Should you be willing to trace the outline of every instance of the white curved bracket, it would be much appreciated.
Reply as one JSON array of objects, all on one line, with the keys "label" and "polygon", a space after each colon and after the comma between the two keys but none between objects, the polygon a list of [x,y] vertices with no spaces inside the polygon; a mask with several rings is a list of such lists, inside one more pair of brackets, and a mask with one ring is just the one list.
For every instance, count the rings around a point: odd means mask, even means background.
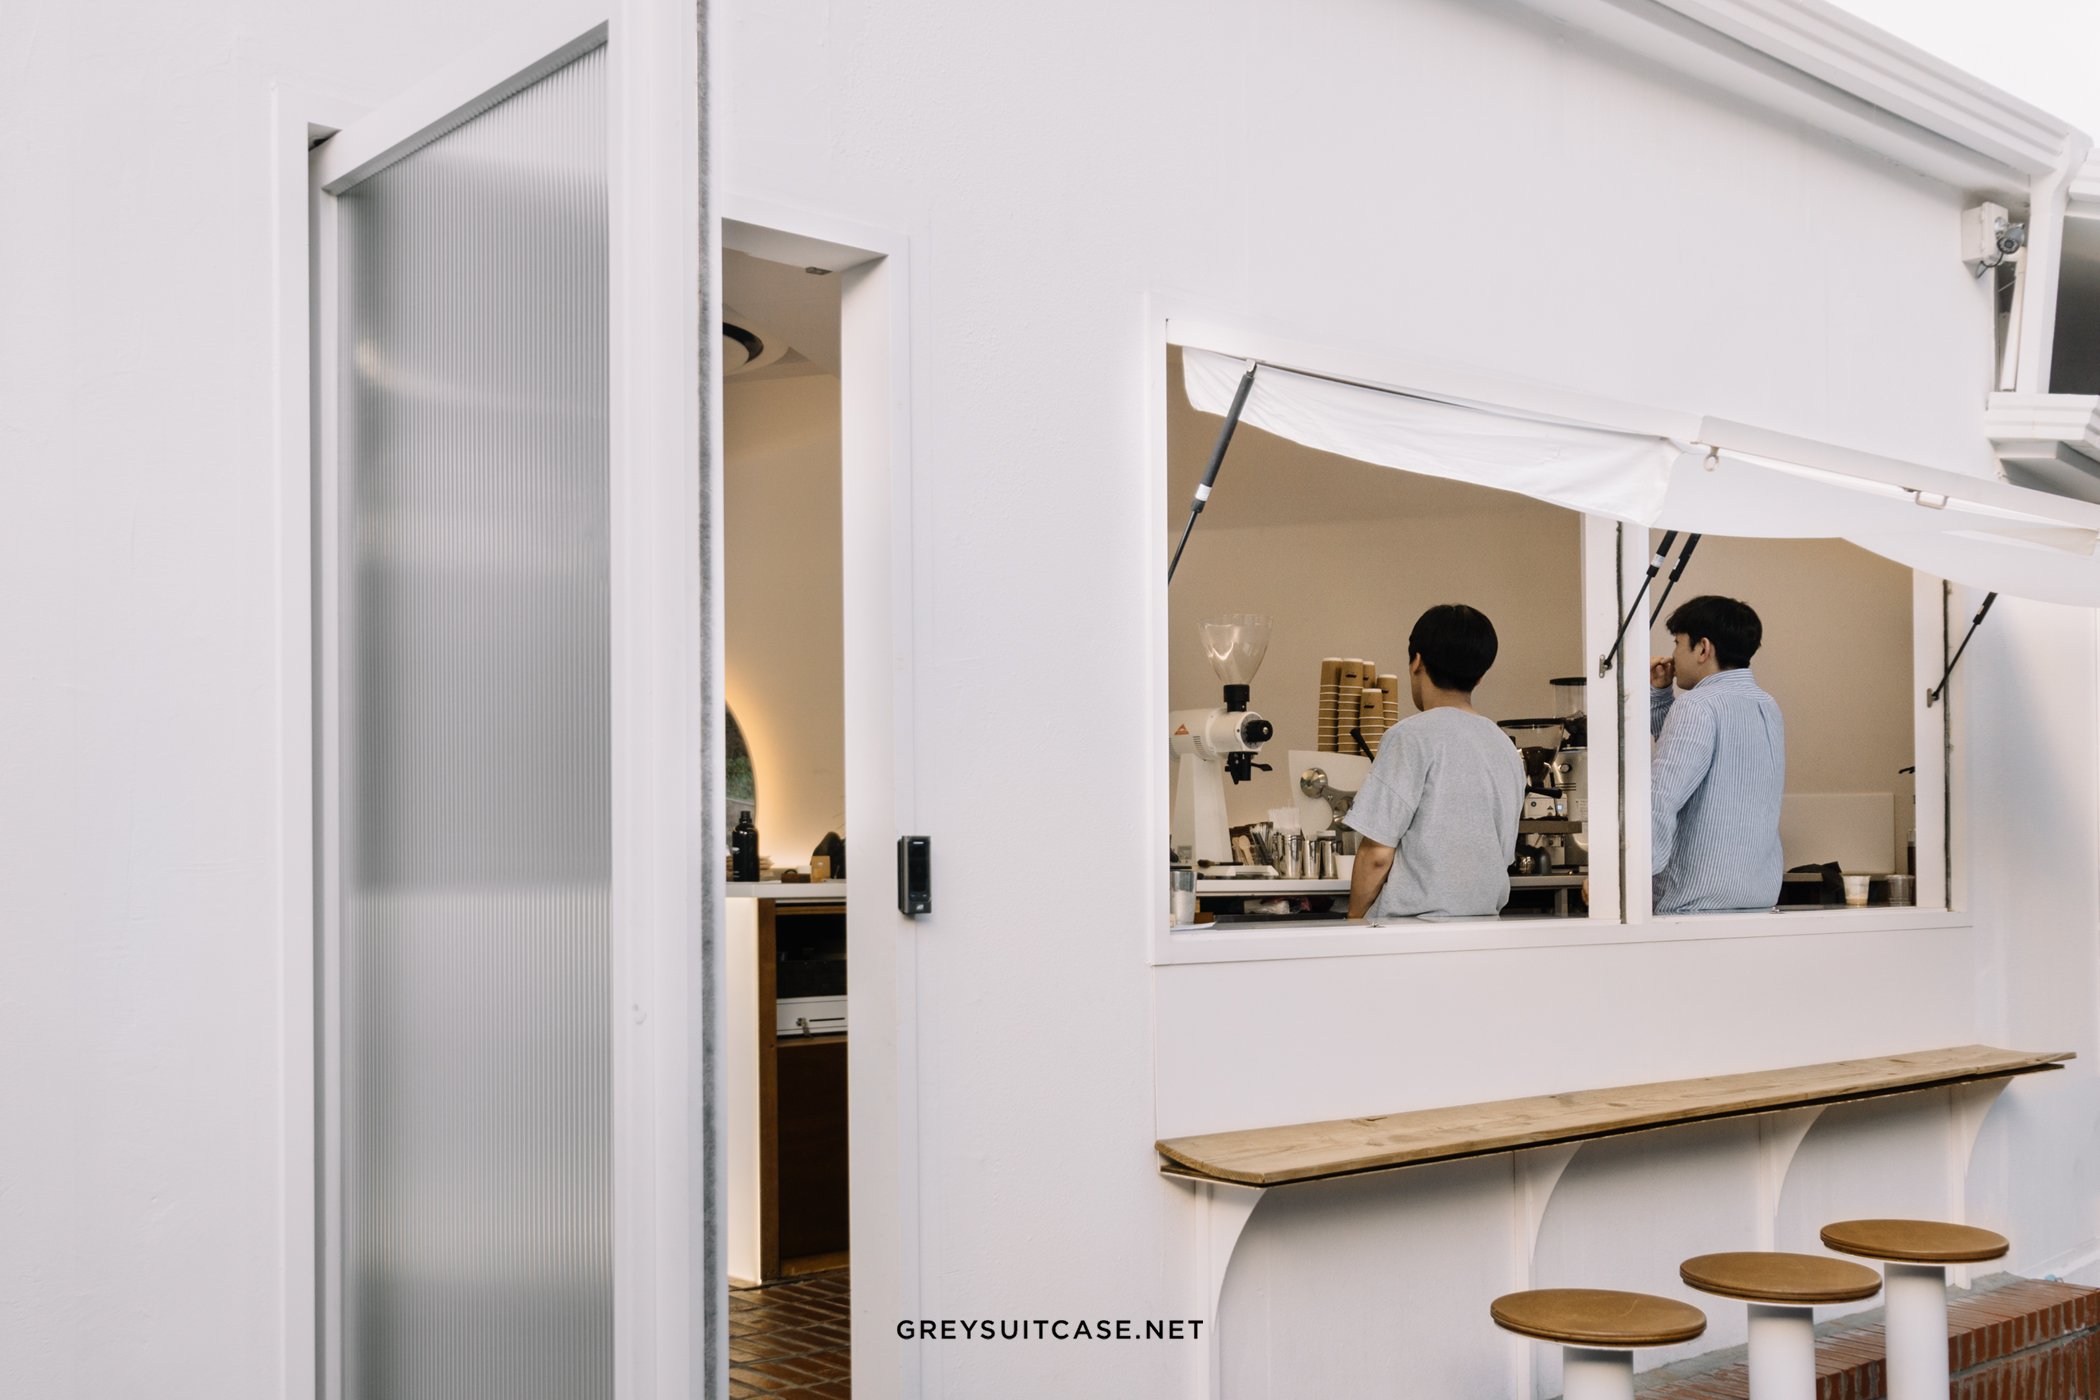
[{"label": "white curved bracket", "polygon": [[1756,1248],[1762,1252],[1777,1249],[1777,1227],[1784,1188],[1794,1160],[1808,1133],[1823,1114],[1826,1104],[1761,1114],[1756,1117],[1758,1164],[1756,1175],[1758,1199]]},{"label": "white curved bracket", "polygon": [[1536,1287],[1536,1249],[1543,1221],[1555,1189],[1583,1144],[1571,1143],[1511,1152],[1513,1228],[1512,1241],[1515,1252],[1512,1270],[1513,1287],[1518,1290]]},{"label": "white curved bracket", "polygon": [[[2012,1080],[2008,1077],[1952,1085],[1948,1090],[1949,1112],[1947,1191],[1947,1220],[1968,1224],[1966,1209],[1967,1184],[1974,1152],[1990,1110]],[[1968,1265],[1950,1265],[1947,1270],[1948,1280],[1956,1287],[1968,1287],[1973,1271]]]},{"label": "white curved bracket", "polygon": [[[1537,1287],[1536,1258],[1538,1240],[1553,1193],[1583,1144],[1573,1142],[1510,1153],[1512,1225],[1510,1235],[1512,1292]],[[1538,1371],[1540,1351],[1536,1344],[1512,1334],[1508,1336],[1511,1394],[1528,1397],[1539,1395]]]},{"label": "white curved bracket", "polygon": [[1201,1265],[1196,1271],[1197,1297],[1193,1300],[1202,1323],[1201,1344],[1194,1349],[1197,1361],[1191,1394],[1197,1400],[1218,1400],[1222,1387],[1219,1309],[1230,1260],[1249,1220],[1267,1190],[1221,1182],[1202,1182],[1183,1177],[1168,1177],[1187,1192],[1191,1225]]}]

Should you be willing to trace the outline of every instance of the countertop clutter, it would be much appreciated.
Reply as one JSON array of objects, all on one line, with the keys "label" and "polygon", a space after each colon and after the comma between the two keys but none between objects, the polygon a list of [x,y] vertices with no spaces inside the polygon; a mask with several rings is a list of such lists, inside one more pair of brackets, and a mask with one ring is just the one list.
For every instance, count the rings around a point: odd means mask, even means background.
[{"label": "countertop clutter", "polygon": [[[1362,658],[1330,657],[1319,663],[1314,748],[1285,748],[1280,768],[1291,799],[1257,819],[1235,824],[1228,815],[1228,791],[1251,780],[1257,756],[1278,736],[1277,726],[1251,709],[1252,685],[1269,647],[1271,619],[1259,614],[1224,614],[1203,619],[1198,630],[1222,691],[1222,703],[1210,709],[1176,709],[1167,718],[1175,769],[1170,851],[1175,892],[1169,915],[1173,927],[1281,921],[1331,921],[1346,911],[1358,837],[1346,820],[1389,732],[1402,722],[1402,694],[1424,703],[1398,675]],[[1567,917],[1582,912],[1577,898],[1589,866],[1586,682],[1582,675],[1549,678],[1554,714],[1498,722],[1523,764],[1524,789],[1510,865],[1509,915]]]}]

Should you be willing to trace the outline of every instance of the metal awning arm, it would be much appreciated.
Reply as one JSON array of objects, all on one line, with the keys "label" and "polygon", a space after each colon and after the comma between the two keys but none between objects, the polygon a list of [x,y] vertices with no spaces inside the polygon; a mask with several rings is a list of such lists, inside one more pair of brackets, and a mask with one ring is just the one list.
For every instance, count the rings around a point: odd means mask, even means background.
[{"label": "metal awning arm", "polygon": [[1663,610],[1670,594],[1683,574],[1688,562],[1703,536],[1699,533],[1689,534],[1686,544],[1677,559],[1651,617],[1651,627],[1663,617]]},{"label": "metal awning arm", "polygon": [[1928,693],[1927,700],[1928,708],[1934,706],[1943,698],[1953,672],[1978,628],[1990,610],[1998,594],[1992,591],[1986,597],[1974,617],[1964,638],[1950,659],[1939,683]]},{"label": "metal awning arm", "polygon": [[1649,565],[1642,583],[1618,628],[1613,646],[1601,660],[1599,674],[1600,678],[1609,675],[1621,652],[1626,634],[1633,617],[1640,609],[1646,594],[1664,565],[1677,537],[1677,530],[1666,532]]},{"label": "metal awning arm", "polygon": [[1202,479],[1195,492],[1187,522],[1170,562],[1168,581],[1171,583],[1198,517],[1205,507],[1254,382],[1258,362],[1250,360],[1237,388]]}]

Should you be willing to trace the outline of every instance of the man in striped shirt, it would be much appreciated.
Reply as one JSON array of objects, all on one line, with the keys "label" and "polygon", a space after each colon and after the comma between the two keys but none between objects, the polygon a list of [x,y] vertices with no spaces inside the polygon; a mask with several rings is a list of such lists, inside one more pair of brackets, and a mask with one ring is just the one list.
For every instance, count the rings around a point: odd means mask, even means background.
[{"label": "man in striped shirt", "polygon": [[1784,781],[1784,729],[1777,703],[1755,683],[1748,664],[1762,642],[1761,621],[1748,605],[1730,598],[1704,595],[1682,604],[1666,621],[1675,649],[1651,662],[1651,733],[1656,739],[1652,771],[1652,855],[1655,910],[1658,914],[1769,909],[1775,905],[1783,882],[1784,864],[1778,829]]}]

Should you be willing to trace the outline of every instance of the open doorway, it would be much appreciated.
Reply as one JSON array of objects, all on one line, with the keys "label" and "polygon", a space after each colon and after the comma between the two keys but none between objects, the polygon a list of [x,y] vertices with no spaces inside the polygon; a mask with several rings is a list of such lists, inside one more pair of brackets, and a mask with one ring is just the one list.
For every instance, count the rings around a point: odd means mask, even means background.
[{"label": "open doorway", "polygon": [[900,833],[914,830],[909,735],[911,613],[902,244],[882,234],[749,205],[765,222],[723,221],[723,429],[719,532],[709,543],[722,579],[714,625],[721,640],[724,749],[723,795],[737,824],[748,810],[755,835],[709,856],[735,875],[725,886],[722,1124],[733,1391],[841,1395],[856,1377],[864,1394],[894,1394],[909,1361],[890,1324],[916,1290],[906,1241],[917,1229],[906,1184],[915,1134],[914,924],[898,913],[893,855]]},{"label": "open doorway", "polygon": [[794,265],[729,248],[722,259],[724,772],[729,838],[724,1041],[732,1374],[750,1386],[850,1384],[848,1059],[853,1043],[848,989],[841,483],[840,276],[827,267]]}]

